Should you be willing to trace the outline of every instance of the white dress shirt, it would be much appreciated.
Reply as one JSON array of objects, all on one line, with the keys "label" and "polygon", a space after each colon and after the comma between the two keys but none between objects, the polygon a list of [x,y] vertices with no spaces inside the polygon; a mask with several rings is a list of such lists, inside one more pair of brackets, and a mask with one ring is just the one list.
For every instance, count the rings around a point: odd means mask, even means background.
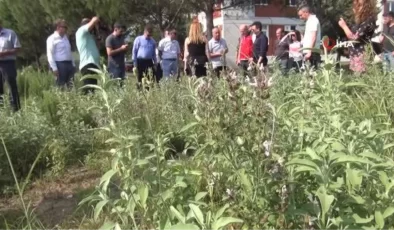
[{"label": "white dress shirt", "polygon": [[57,69],[56,62],[63,61],[72,61],[74,67],[76,65],[75,64],[71,49],[71,45],[66,35],[65,34],[62,38],[56,30],[53,34],[48,37],[47,42],[47,53],[48,61],[50,66],[53,71],[57,71]]}]

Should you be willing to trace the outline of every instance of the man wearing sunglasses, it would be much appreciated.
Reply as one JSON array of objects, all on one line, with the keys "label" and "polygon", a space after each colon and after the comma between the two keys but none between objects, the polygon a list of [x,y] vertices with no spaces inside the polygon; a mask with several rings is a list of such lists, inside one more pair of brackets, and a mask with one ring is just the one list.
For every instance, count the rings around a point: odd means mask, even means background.
[{"label": "man wearing sunglasses", "polygon": [[57,85],[60,87],[66,86],[70,88],[71,86],[75,71],[75,63],[73,57],[70,43],[66,34],[67,30],[67,25],[65,20],[60,19],[55,22],[55,32],[47,38],[47,56],[50,67],[53,72],[55,76]]}]

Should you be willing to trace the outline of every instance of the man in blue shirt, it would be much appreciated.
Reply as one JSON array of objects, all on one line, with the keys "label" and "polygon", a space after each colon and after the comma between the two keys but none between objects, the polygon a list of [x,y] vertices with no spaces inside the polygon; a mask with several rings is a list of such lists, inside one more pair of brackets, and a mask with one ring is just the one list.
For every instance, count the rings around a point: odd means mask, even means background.
[{"label": "man in blue shirt", "polygon": [[153,77],[156,78],[155,74],[157,62],[156,51],[156,43],[152,36],[153,28],[148,24],[145,28],[143,35],[137,37],[134,42],[133,49],[134,64],[137,68],[138,74],[138,87],[141,87],[143,76],[148,74],[148,70],[152,68]]},{"label": "man in blue shirt", "polygon": [[10,29],[3,28],[0,21],[0,104],[3,104],[4,85],[3,85],[6,80],[10,88],[11,104],[14,111],[18,111],[20,108],[20,102],[17,84],[16,54],[20,50],[21,46],[18,37],[14,31]]}]

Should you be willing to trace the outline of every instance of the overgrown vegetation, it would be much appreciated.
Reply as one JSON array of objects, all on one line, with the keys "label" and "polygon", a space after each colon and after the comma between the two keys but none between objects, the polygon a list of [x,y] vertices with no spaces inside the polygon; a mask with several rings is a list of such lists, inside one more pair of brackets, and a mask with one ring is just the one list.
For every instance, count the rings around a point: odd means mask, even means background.
[{"label": "overgrown vegetation", "polygon": [[[357,228],[386,229],[394,227],[393,182],[394,171],[393,152],[393,127],[394,81],[391,76],[383,76],[377,65],[370,65],[367,75],[359,77],[334,71],[334,63],[327,61],[322,70],[284,78],[277,71],[271,75],[274,85],[270,88],[253,87],[245,81],[231,75],[222,80],[209,77],[197,80],[184,78],[179,82],[163,82],[159,88],[151,86],[149,91],[137,92],[133,79],[121,90],[102,73],[95,95],[83,96],[78,93],[78,84],[72,92],[60,92],[51,87],[53,79],[47,74],[24,70],[19,79],[24,100],[23,110],[16,114],[1,109],[1,135],[18,179],[23,182],[39,153],[41,154],[33,171],[35,175],[57,173],[72,165],[87,164],[103,169],[103,175],[95,192],[82,200],[80,206],[93,206],[92,222],[104,224],[103,229],[255,229],[336,229]],[[14,181],[5,152],[1,150],[0,155],[2,191],[9,191]]]}]

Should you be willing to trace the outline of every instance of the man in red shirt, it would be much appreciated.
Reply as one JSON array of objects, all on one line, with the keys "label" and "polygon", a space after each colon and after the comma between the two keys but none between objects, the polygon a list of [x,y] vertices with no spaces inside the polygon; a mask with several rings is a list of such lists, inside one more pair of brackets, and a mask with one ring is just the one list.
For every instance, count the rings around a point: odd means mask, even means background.
[{"label": "man in red shirt", "polygon": [[239,40],[239,43],[237,51],[237,60],[236,62],[239,67],[243,69],[244,75],[245,77],[249,66],[249,59],[253,57],[252,55],[253,53],[253,42],[252,37],[250,34],[249,29],[247,25],[241,25],[239,29],[240,29],[241,36]]}]

